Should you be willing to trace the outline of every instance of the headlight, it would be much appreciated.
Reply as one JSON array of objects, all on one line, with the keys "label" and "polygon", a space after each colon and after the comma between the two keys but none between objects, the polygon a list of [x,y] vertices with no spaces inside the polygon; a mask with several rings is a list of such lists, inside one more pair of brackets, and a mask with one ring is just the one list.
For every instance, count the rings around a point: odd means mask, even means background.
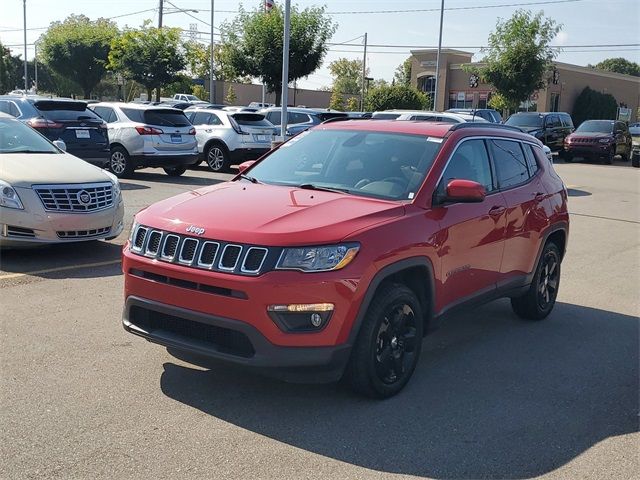
[{"label": "headlight", "polygon": [[108,176],[113,186],[113,194],[114,198],[119,199],[121,194],[121,190],[118,178],[113,174],[110,172],[105,171],[104,173]]},{"label": "headlight", "polygon": [[7,208],[20,209],[24,209],[23,205],[20,199],[16,190],[9,184],[5,182],[0,180],[0,205]]},{"label": "headlight", "polygon": [[276,266],[276,269],[281,269],[300,270],[304,272],[318,272],[336,270],[343,268],[351,262],[356,255],[360,248],[358,244],[351,243],[327,246],[289,248],[285,248]]},{"label": "headlight", "polygon": [[611,142],[611,139],[609,138],[603,138],[599,140],[599,143],[606,144]]},{"label": "headlight", "polygon": [[134,219],[133,223],[132,224],[128,239],[130,243],[133,241],[133,237],[134,233],[139,225]]}]

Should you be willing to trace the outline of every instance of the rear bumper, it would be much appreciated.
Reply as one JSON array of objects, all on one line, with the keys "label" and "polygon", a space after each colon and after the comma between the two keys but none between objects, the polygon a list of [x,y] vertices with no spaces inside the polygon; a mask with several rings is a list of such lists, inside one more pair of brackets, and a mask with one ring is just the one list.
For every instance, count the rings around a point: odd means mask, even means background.
[{"label": "rear bumper", "polygon": [[229,152],[232,164],[242,163],[242,162],[250,160],[255,160],[259,158],[270,150],[269,146],[262,148],[240,148]]},{"label": "rear bumper", "polygon": [[[291,347],[275,345],[267,340],[255,327],[245,322],[199,312],[129,295],[126,299],[123,315],[123,326],[126,331],[166,347],[210,359],[214,359],[257,370],[261,373],[288,381],[320,383],[337,381],[342,375],[350,354],[350,346],[346,344],[320,347]],[[182,359],[195,363],[187,357]]]},{"label": "rear bumper", "polygon": [[194,153],[190,153],[185,155],[132,155],[131,158],[137,168],[148,167],[172,167],[183,166],[187,167],[195,164],[199,162],[198,154]]}]

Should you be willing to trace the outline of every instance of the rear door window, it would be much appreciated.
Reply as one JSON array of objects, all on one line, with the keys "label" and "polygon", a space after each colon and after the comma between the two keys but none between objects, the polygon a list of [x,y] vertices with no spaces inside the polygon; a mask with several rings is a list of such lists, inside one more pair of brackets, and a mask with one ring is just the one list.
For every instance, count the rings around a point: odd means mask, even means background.
[{"label": "rear door window", "polygon": [[211,116],[211,114],[206,112],[196,112],[196,113],[192,115],[190,119],[192,124],[195,125],[207,125]]},{"label": "rear door window", "polygon": [[143,111],[143,116],[145,123],[156,126],[175,127],[183,127],[188,126],[191,124],[182,111],[169,110],[151,109]]},{"label": "rear door window", "polygon": [[104,106],[97,106],[93,108],[93,111],[101,117],[105,122],[110,123],[115,122],[118,120],[114,110],[112,108]]},{"label": "rear door window", "polygon": [[497,175],[498,185],[500,189],[507,189],[523,183],[527,181],[529,177],[527,162],[525,158],[519,142],[506,140],[490,139],[489,144]]},{"label": "rear door window", "polygon": [[297,112],[288,112],[288,123],[291,124],[297,124],[306,123],[310,121],[310,117],[306,114],[301,113]]}]

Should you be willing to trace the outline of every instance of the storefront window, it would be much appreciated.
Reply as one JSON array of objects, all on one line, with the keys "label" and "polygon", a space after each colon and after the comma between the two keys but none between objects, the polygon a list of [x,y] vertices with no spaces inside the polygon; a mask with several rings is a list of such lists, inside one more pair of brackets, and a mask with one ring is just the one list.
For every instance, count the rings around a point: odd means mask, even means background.
[{"label": "storefront window", "polygon": [[432,102],[435,95],[435,76],[429,76],[418,79],[418,87],[420,91],[427,93],[430,97],[430,101]]},{"label": "storefront window", "polygon": [[473,93],[459,92],[450,92],[449,99],[449,108],[473,108]]},{"label": "storefront window", "polygon": [[550,111],[555,112],[559,111],[559,106],[560,94],[558,93],[551,93],[550,98],[551,101],[550,106]]}]

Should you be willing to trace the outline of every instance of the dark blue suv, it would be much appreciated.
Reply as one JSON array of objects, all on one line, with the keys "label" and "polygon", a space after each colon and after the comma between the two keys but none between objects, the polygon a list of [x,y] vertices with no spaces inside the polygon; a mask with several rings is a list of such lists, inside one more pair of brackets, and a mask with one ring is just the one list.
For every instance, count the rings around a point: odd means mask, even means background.
[{"label": "dark blue suv", "polygon": [[85,102],[68,99],[49,98],[37,96],[0,95],[0,111],[13,116],[26,123],[52,141],[61,140],[65,143],[67,152],[99,167],[106,167],[109,162],[110,154],[107,125],[100,117],[88,108]]}]

